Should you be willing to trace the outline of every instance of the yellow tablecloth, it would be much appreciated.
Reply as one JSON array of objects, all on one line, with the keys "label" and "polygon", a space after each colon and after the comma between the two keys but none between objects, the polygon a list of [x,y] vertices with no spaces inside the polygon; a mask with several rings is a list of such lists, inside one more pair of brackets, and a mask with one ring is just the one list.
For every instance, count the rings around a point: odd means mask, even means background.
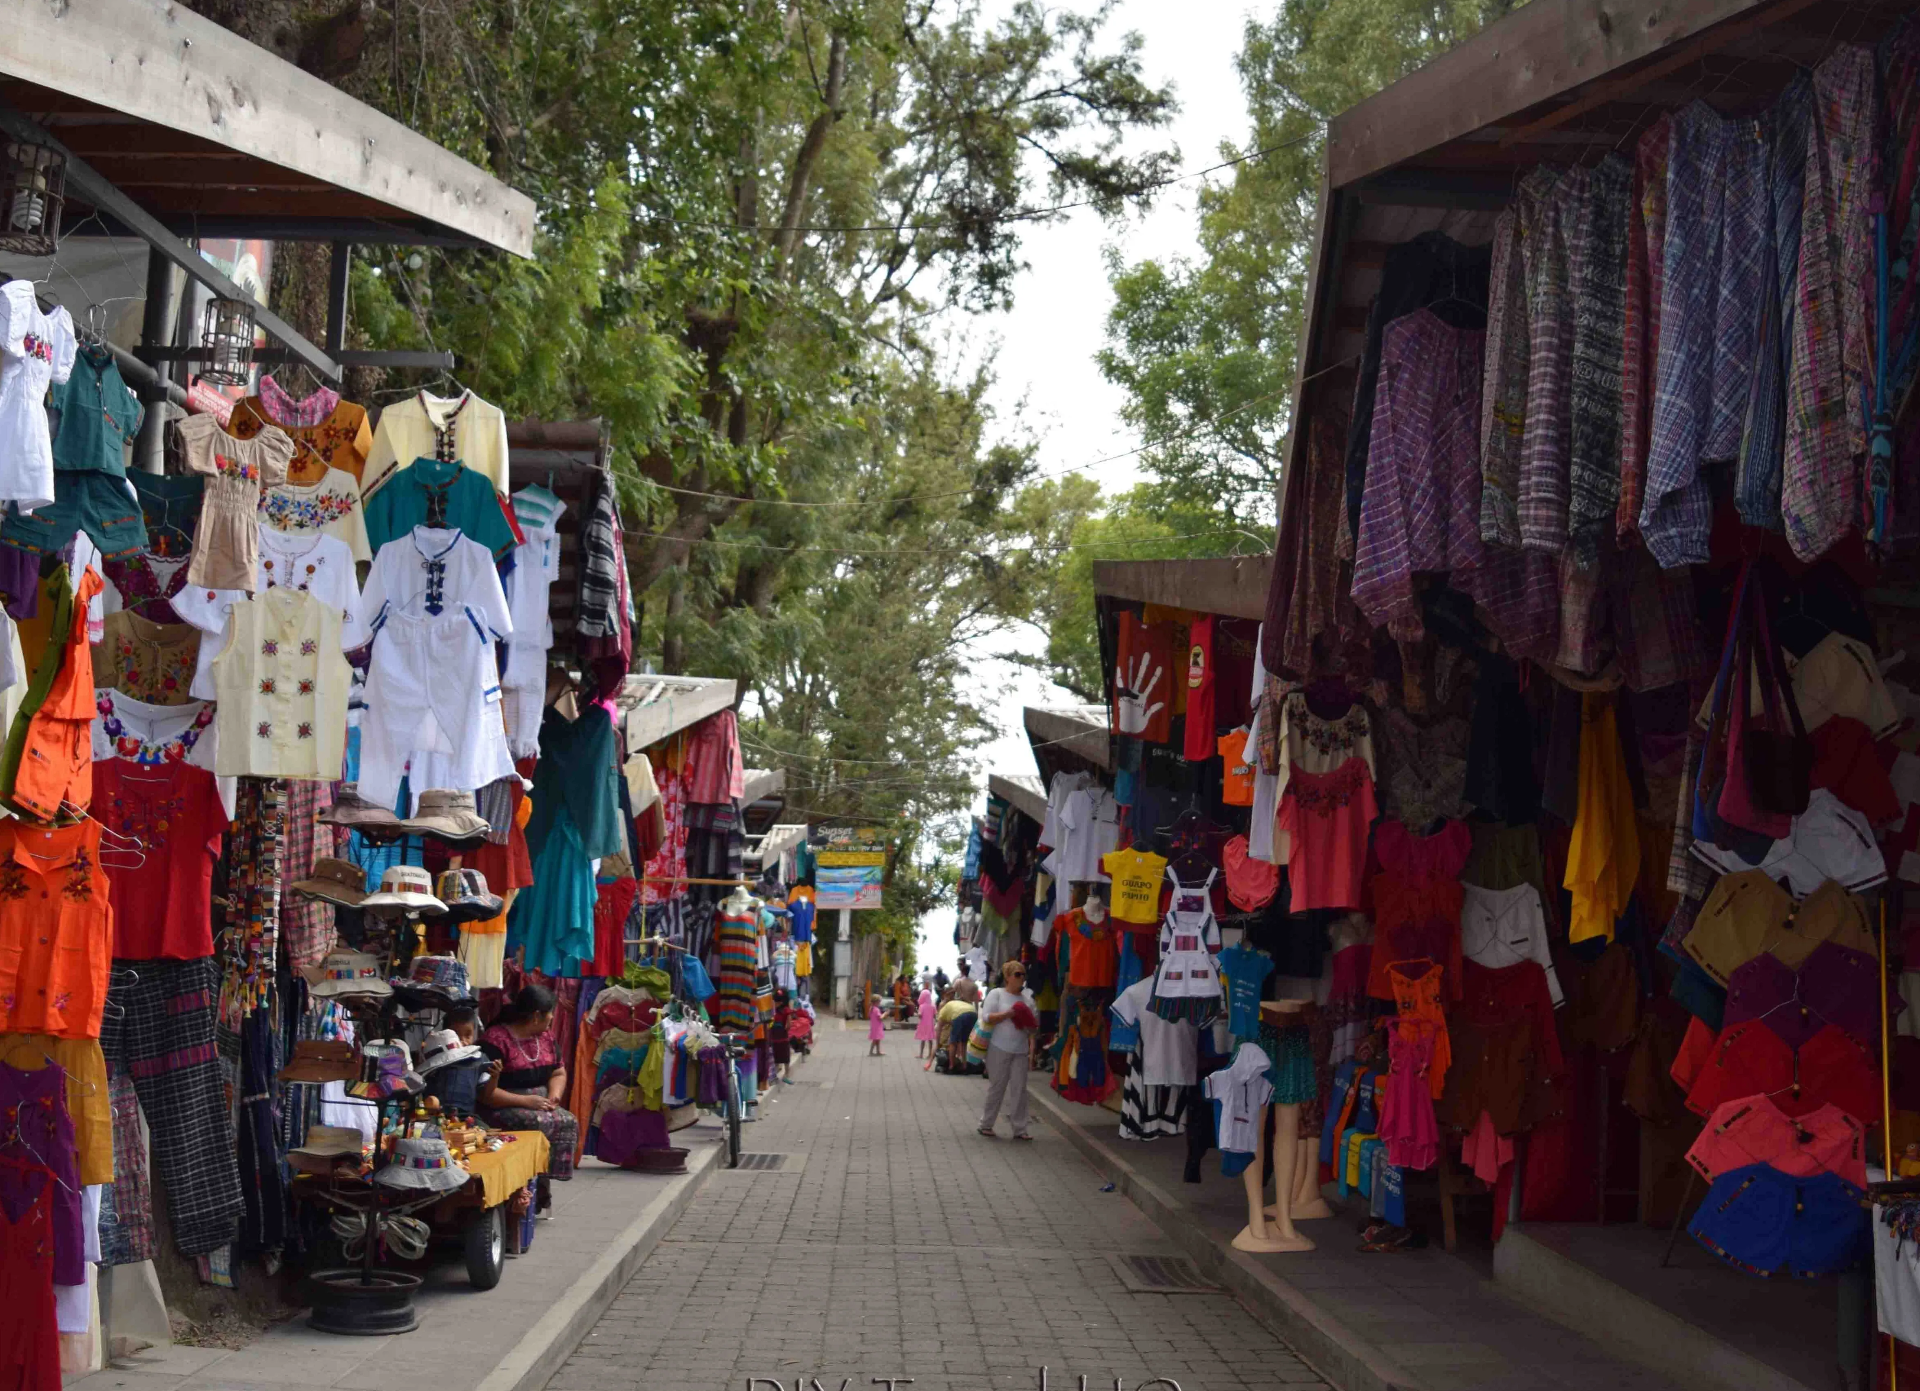
[{"label": "yellow tablecloth", "polygon": [[550,1147],[547,1137],[538,1130],[502,1132],[515,1138],[500,1149],[469,1157],[465,1162],[471,1181],[481,1182],[485,1206],[492,1207],[507,1202],[515,1193],[548,1167]]}]

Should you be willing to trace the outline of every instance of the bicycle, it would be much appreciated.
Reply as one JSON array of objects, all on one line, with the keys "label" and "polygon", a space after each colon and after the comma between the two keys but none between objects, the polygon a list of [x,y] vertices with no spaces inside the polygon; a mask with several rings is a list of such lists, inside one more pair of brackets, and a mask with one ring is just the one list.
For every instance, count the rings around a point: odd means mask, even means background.
[{"label": "bicycle", "polygon": [[739,1077],[738,1060],[746,1056],[749,1050],[739,1035],[721,1034],[721,1040],[728,1060],[726,1097],[723,1102],[723,1115],[728,1169],[737,1169],[740,1162],[742,1145],[741,1134],[744,1112]]}]

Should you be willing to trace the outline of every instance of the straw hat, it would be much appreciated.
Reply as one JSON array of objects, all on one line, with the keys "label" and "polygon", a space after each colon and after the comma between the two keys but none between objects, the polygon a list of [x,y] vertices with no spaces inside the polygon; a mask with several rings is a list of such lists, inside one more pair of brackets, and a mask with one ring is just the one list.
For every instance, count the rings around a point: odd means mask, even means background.
[{"label": "straw hat", "polygon": [[384,915],[408,912],[421,912],[437,916],[446,914],[446,905],[432,893],[432,879],[426,870],[415,866],[395,865],[384,871],[378,892],[367,896],[360,905],[363,909]]}]

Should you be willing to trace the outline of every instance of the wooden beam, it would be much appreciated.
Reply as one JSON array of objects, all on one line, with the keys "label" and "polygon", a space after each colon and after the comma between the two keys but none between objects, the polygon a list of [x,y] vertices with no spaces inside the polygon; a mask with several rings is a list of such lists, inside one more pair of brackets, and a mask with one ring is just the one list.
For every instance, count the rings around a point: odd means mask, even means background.
[{"label": "wooden beam", "polygon": [[1256,620],[1263,619],[1274,559],[1270,553],[1243,557],[1094,562],[1095,595]]},{"label": "wooden beam", "polygon": [[1763,0],[1532,0],[1417,71],[1336,117],[1330,125],[1327,146],[1332,186],[1341,189],[1497,121],[1506,120],[1579,85],[1605,77],[1722,22],[1754,11]]},{"label": "wooden beam", "polygon": [[1502,145],[1517,144],[1544,133],[1635,90],[1670,75],[1752,33],[1812,5],[1815,0],[1774,0],[1773,4],[1743,18],[1718,25],[1693,40],[1677,45],[1654,62],[1635,69],[1621,78],[1589,84],[1564,105],[1529,124],[1502,136]]},{"label": "wooden beam", "polygon": [[7,6],[5,43],[0,43],[0,73],[61,95],[59,101],[94,105],[153,125],[199,137],[378,204],[391,216],[430,220],[479,243],[526,257],[532,253],[535,207],[529,197],[365,104],[172,0],[63,0]]},{"label": "wooden beam", "polygon": [[[79,157],[72,154],[54,136],[11,109],[0,106],[0,129],[15,137],[49,144],[66,155],[65,186],[96,208],[108,212],[147,242],[150,247],[221,297],[254,302],[251,295],[220,272],[207,259],[167,230],[164,226]],[[340,381],[340,366],[265,306],[255,305],[255,323],[328,381]]]}]

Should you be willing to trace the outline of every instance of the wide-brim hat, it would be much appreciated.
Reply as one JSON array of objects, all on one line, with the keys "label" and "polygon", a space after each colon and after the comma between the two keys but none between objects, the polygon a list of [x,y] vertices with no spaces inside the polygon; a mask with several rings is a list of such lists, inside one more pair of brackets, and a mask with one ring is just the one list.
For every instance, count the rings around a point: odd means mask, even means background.
[{"label": "wide-brim hat", "polygon": [[432,789],[420,792],[416,814],[399,822],[401,829],[409,834],[432,837],[447,842],[470,843],[482,840],[491,828],[489,823],[477,813],[475,798],[471,793],[455,790]]},{"label": "wide-brim hat", "polygon": [[311,875],[290,885],[294,891],[342,906],[359,907],[367,896],[365,871],[358,865],[350,861],[320,856],[314,861]]},{"label": "wide-brim hat", "polygon": [[469,1178],[468,1171],[454,1159],[446,1141],[438,1138],[398,1138],[390,1161],[374,1175],[373,1181],[386,1187],[437,1192],[450,1192],[464,1186]]},{"label": "wide-brim hat", "polygon": [[379,890],[362,900],[361,909],[377,913],[421,912],[437,916],[446,914],[446,905],[432,893],[432,879],[426,870],[415,866],[397,865],[388,868],[383,874]]},{"label": "wide-brim hat", "polygon": [[372,1080],[356,1084],[348,1089],[349,1096],[365,1099],[381,1100],[400,1095],[415,1095],[424,1090],[425,1080],[412,1064],[411,1052],[403,1041],[375,1041],[363,1045],[363,1052],[376,1063],[376,1077]]},{"label": "wide-brim hat", "polygon": [[331,807],[319,814],[315,820],[320,824],[340,826],[372,834],[385,833],[392,835],[402,834],[400,821],[391,808],[380,806],[361,797],[357,791],[357,784],[349,783],[341,786]]},{"label": "wide-brim hat", "polygon": [[478,870],[463,868],[444,871],[437,881],[436,892],[445,904],[450,921],[456,924],[497,918],[504,910],[504,902],[501,897],[490,892],[484,875]]},{"label": "wide-brim hat", "polygon": [[310,986],[310,994],[327,998],[351,995],[386,996],[392,993],[391,987],[385,978],[380,958],[369,953],[341,949],[328,954],[320,964],[320,979]]},{"label": "wide-brim hat", "polygon": [[441,1068],[466,1061],[482,1055],[483,1051],[479,1045],[462,1045],[455,1030],[444,1029],[430,1033],[421,1041],[418,1051],[418,1070],[424,1075],[430,1075]]},{"label": "wide-brim hat", "polygon": [[350,1156],[358,1158],[363,1152],[367,1141],[358,1128],[321,1125],[309,1126],[305,1141],[288,1153],[319,1159],[326,1159]]}]

